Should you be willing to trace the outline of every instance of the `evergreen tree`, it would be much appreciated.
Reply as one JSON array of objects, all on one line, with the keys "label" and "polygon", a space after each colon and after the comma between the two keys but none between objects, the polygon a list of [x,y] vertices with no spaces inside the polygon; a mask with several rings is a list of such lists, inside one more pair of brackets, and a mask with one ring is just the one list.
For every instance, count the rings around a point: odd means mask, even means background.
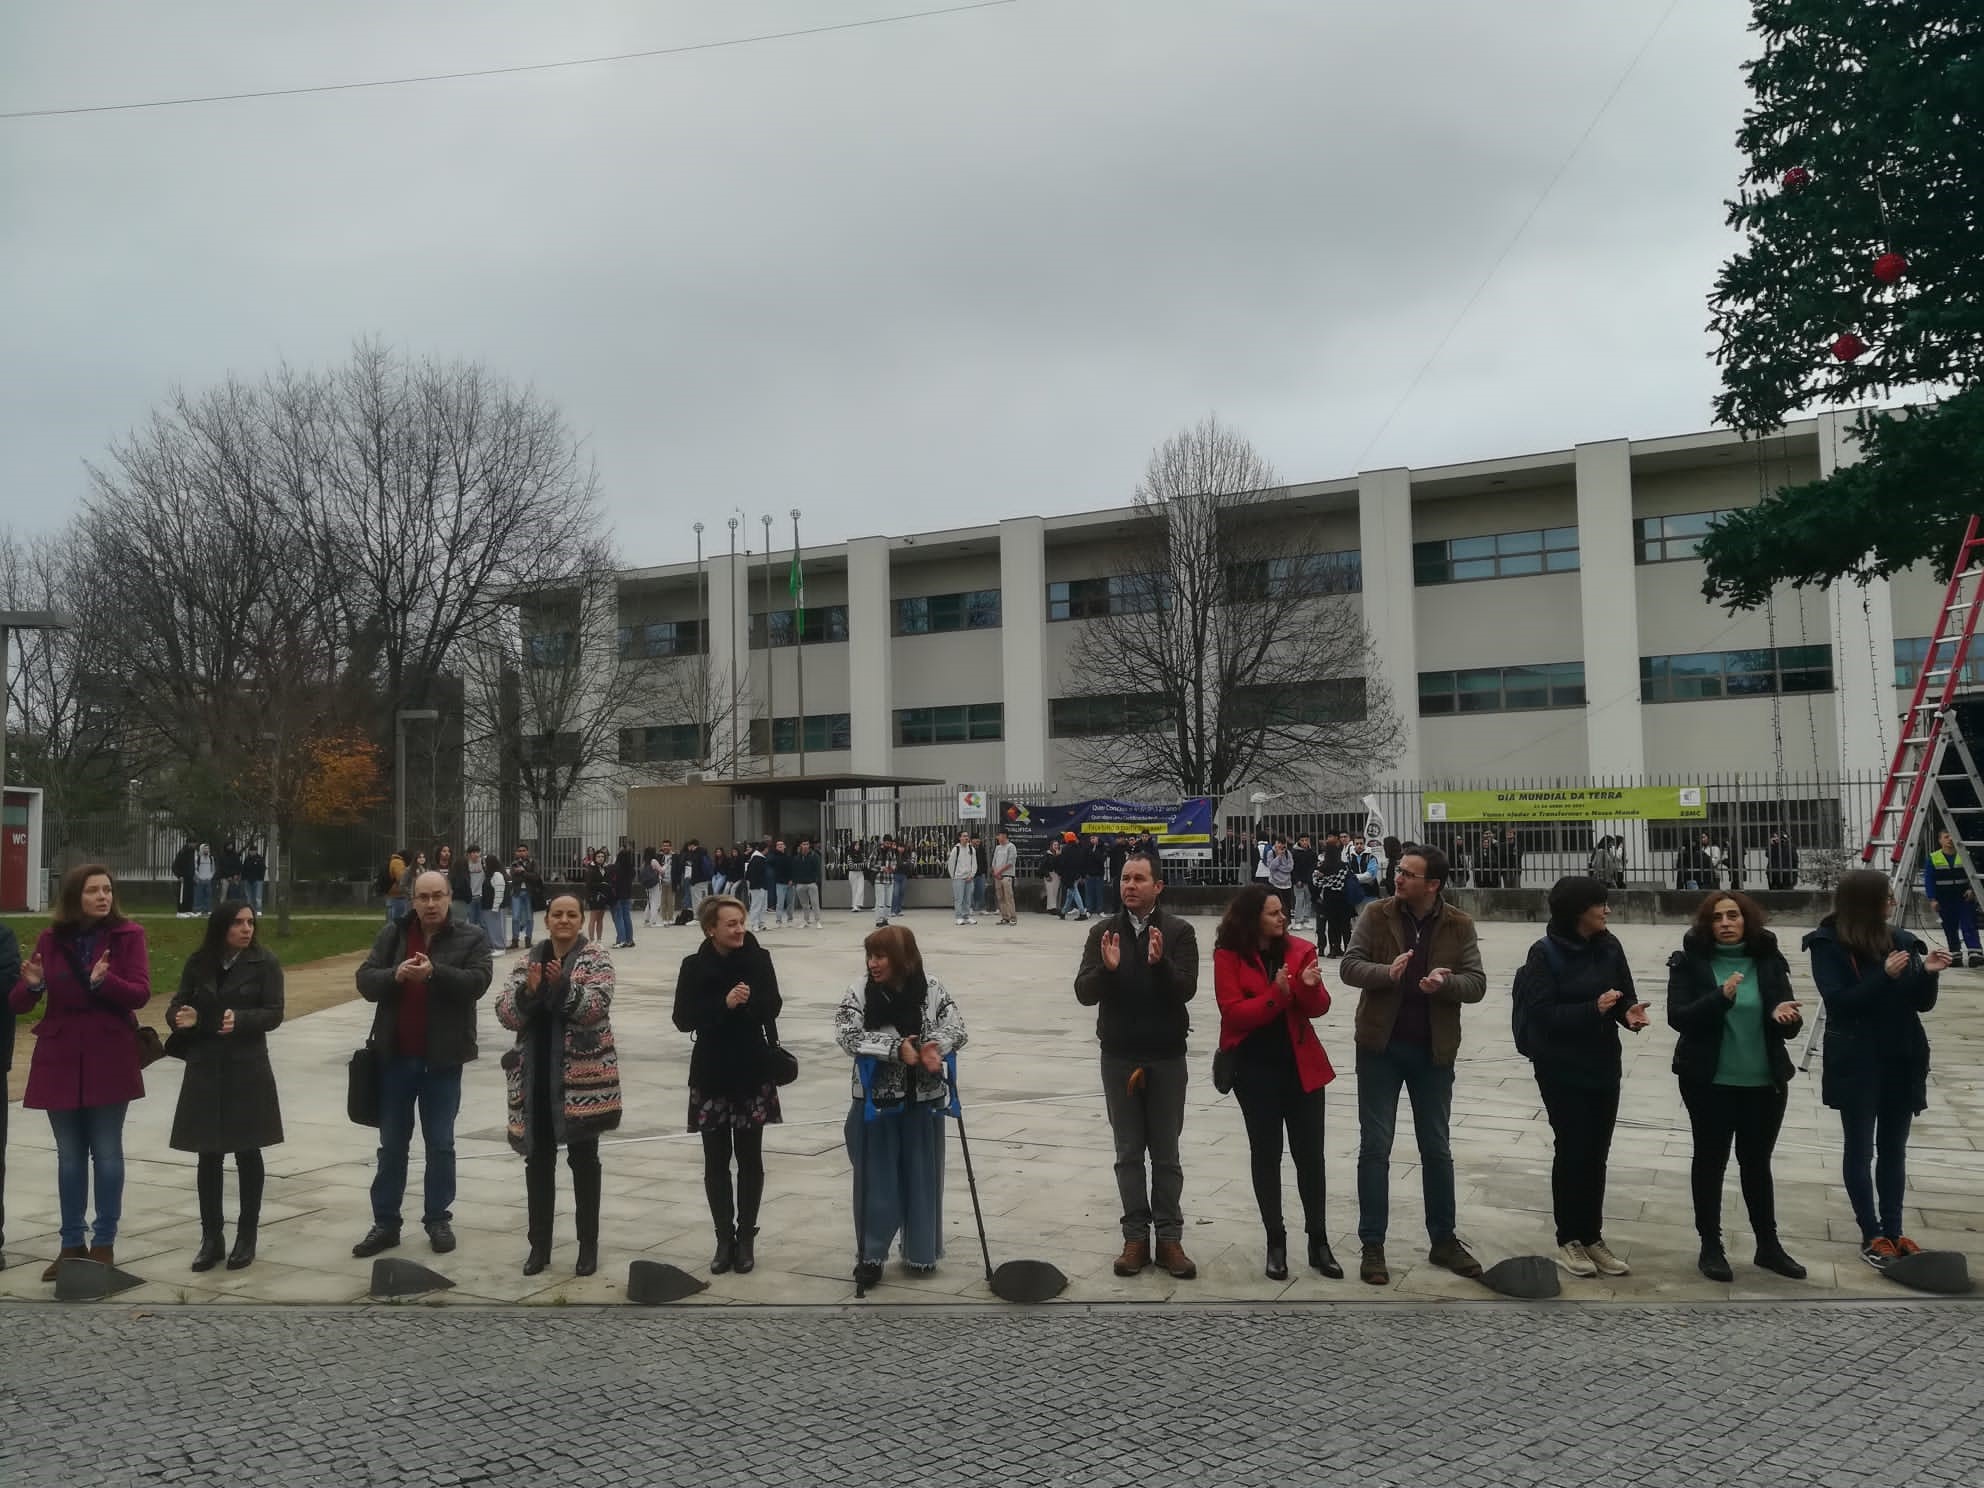
[{"label": "evergreen tree", "polygon": [[1984,506],[1984,124],[1984,4],[1977,0],[1756,0],[1752,27],[1763,39],[1763,55],[1745,68],[1755,99],[1737,139],[1750,162],[1728,219],[1749,241],[1723,268],[1711,301],[1724,385],[1714,407],[1719,421],[1758,434],[1816,403],[1860,404],[1896,395],[1938,400],[1904,414],[1865,412],[1857,423],[1864,458],[1823,480],[1782,489],[1759,506],[1733,514],[1703,544],[1709,596],[1737,609],[1763,605],[1778,582],[1805,584],[1885,576],[1928,557],[1945,573],[1966,520]]}]

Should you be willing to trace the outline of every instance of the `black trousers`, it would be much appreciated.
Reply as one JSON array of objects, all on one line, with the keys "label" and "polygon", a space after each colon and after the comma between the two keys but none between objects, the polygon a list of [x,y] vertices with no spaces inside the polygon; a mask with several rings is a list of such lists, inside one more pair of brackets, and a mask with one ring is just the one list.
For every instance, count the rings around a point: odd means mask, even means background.
[{"label": "black trousers", "polygon": [[1620,1088],[1617,1083],[1596,1087],[1572,1084],[1539,1068],[1535,1075],[1554,1135],[1552,1193],[1557,1243],[1591,1244],[1602,1239],[1602,1218],[1609,1152],[1618,1111]]},{"label": "black trousers", "polygon": [[[702,1133],[705,1190],[717,1234],[728,1235],[755,1230],[764,1186],[763,1129],[722,1127],[706,1128]],[[731,1169],[733,1154],[737,1169],[735,1202],[733,1211]]]},{"label": "black trousers", "polygon": [[1294,1166],[1307,1234],[1326,1235],[1323,1088],[1305,1093],[1292,1072],[1250,1070],[1243,1065],[1235,1073],[1234,1093],[1242,1113],[1250,1149],[1251,1177],[1264,1228],[1272,1239],[1286,1236],[1282,1197],[1283,1130]]},{"label": "black trousers", "polygon": [[[5,1213],[4,1199],[5,1189],[7,1135],[8,1125],[8,1105],[4,1098],[0,1098],[0,1245],[4,1245]],[[10,1012],[0,1016],[13,1016]],[[4,1071],[0,1071],[0,1076],[4,1076]]]},{"label": "black trousers", "polygon": [[[551,1243],[555,1205],[557,1146],[547,1130],[540,1136],[534,1135],[526,1159],[528,1241],[534,1246]],[[597,1243],[599,1229],[601,1178],[598,1138],[571,1140],[566,1145],[566,1162],[572,1178],[576,1210],[576,1237],[581,1244]]]},{"label": "black trousers", "polygon": [[[196,1179],[202,1230],[219,1230],[224,1224],[223,1174],[225,1153],[203,1152],[198,1155]],[[240,1225],[246,1227],[257,1226],[265,1182],[265,1167],[261,1150],[247,1150],[234,1153],[240,1192]]]},{"label": "black trousers", "polygon": [[1723,1187],[1732,1141],[1739,1169],[1740,1184],[1753,1231],[1759,1241],[1776,1236],[1774,1192],[1770,1163],[1788,1101],[1786,1091],[1775,1086],[1743,1087],[1682,1082],[1679,1090],[1689,1115],[1693,1137],[1691,1182],[1696,1228],[1702,1239],[1720,1239]]},{"label": "black trousers", "polygon": [[1333,956],[1342,954],[1347,949],[1353,931],[1354,909],[1342,895],[1326,894],[1323,901],[1322,914],[1325,931],[1325,952]]}]

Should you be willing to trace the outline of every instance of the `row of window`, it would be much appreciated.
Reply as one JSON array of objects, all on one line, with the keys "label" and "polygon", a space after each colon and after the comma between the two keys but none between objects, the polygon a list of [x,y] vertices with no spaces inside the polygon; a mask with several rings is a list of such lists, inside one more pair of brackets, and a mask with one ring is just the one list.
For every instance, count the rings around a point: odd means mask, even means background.
[{"label": "row of window", "polygon": [[751,720],[748,727],[750,753],[798,754],[802,737],[806,752],[851,749],[851,719],[848,713],[806,715],[803,722],[796,716]]},{"label": "row of window", "polygon": [[692,762],[709,757],[705,730],[695,723],[620,729],[619,737],[620,763],[633,765],[647,763]]},{"label": "row of window", "polygon": [[[1366,685],[1363,677],[1247,687],[1238,691],[1230,719],[1240,727],[1300,727],[1362,721],[1367,715]],[[1116,735],[1167,727],[1172,716],[1165,697],[1154,694],[1114,694],[1049,699],[1049,733],[1052,738]]]},{"label": "row of window", "polygon": [[1003,703],[989,702],[941,707],[898,709],[894,715],[895,744],[903,746],[944,743],[994,741],[1003,740]]},{"label": "row of window", "polygon": [[1574,571],[1579,567],[1577,529],[1573,526],[1531,530],[1413,543],[1415,583],[1421,587],[1468,581]]},{"label": "row of window", "polygon": [[1641,658],[1641,701],[1650,703],[1736,697],[1827,692],[1833,688],[1833,661],[1829,645],[1771,648]]},{"label": "row of window", "polygon": [[[1895,687],[1903,689],[1913,688],[1930,650],[1930,637],[1896,639],[1894,643]],[[1962,684],[1970,686],[1984,685],[1984,638],[1974,641],[1966,658],[1960,680]],[[1956,643],[1954,639],[1942,643],[1935,665],[1936,669],[1947,668],[1955,656]]]},{"label": "row of window", "polygon": [[1580,707],[1586,702],[1584,667],[1582,661],[1524,666],[1480,668],[1420,673],[1418,678],[1419,710],[1423,716]]}]

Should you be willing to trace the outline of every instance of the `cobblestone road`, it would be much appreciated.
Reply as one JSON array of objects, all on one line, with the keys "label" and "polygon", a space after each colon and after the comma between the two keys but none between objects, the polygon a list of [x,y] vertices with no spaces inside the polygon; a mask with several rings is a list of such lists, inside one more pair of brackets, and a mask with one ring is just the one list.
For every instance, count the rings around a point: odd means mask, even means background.
[{"label": "cobblestone road", "polygon": [[1811,1303],[1752,1306],[1055,1309],[1032,1313],[983,1309],[474,1310],[439,1308],[332,1310],[7,1307],[0,1315],[0,1482],[15,1487],[161,1484],[741,1484],[926,1483],[935,1485],[1160,1484],[1552,1485],[1957,1484],[1984,1482],[1984,1305]]}]

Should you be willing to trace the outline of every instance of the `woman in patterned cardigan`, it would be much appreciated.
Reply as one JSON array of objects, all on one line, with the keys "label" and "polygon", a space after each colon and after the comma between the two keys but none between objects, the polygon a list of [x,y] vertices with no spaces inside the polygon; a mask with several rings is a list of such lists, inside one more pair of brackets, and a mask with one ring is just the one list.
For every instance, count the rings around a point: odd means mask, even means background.
[{"label": "woman in patterned cardigan", "polygon": [[584,908],[576,892],[554,896],[547,908],[548,937],[517,962],[495,1006],[500,1023],[517,1034],[516,1044],[501,1058],[507,1081],[509,1142],[526,1160],[529,1252],[522,1273],[535,1276],[548,1266],[555,1195],[556,1147],[564,1144],[574,1189],[579,1250],[574,1274],[587,1277],[596,1271],[601,1183],[598,1137],[620,1125],[621,1098],[614,1039],[609,1018],[616,976],[608,950],[580,935]]}]

